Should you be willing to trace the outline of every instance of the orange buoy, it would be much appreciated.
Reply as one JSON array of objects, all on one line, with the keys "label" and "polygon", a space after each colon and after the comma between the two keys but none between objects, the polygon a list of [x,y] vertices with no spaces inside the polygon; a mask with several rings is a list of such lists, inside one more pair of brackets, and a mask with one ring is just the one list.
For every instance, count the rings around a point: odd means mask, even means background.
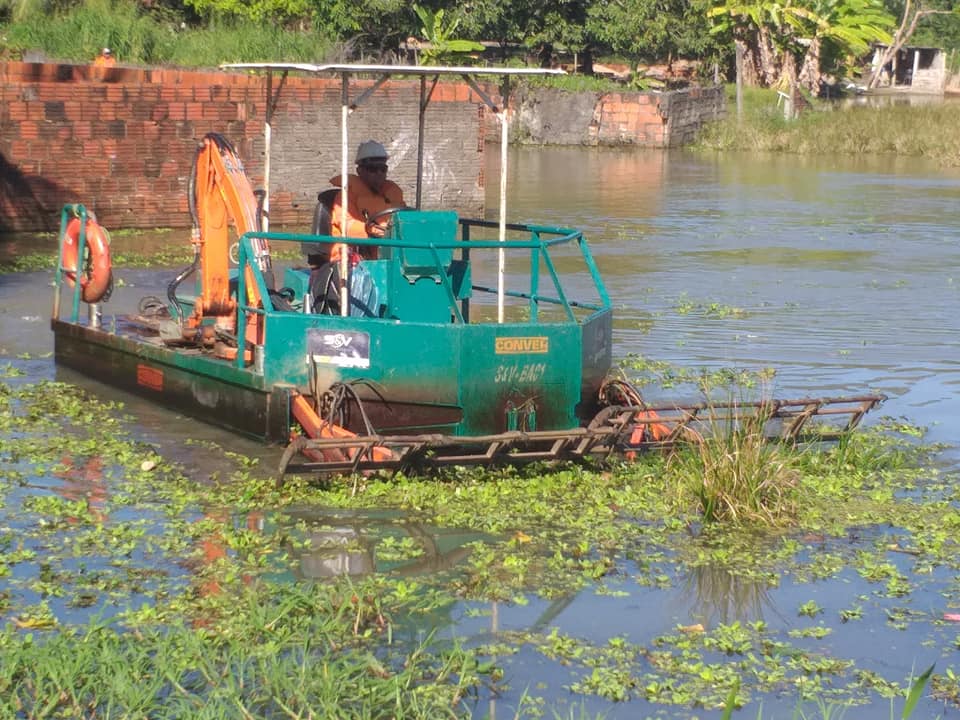
[{"label": "orange buoy", "polygon": [[[109,237],[106,230],[93,219],[87,219],[85,239],[88,251],[87,269],[80,273],[80,283],[82,290],[82,299],[88,303],[96,303],[110,292],[112,285],[112,273],[109,246]],[[62,264],[69,286],[74,287],[78,271],[79,241],[81,224],[79,218],[73,218],[68,222],[62,243]]]}]

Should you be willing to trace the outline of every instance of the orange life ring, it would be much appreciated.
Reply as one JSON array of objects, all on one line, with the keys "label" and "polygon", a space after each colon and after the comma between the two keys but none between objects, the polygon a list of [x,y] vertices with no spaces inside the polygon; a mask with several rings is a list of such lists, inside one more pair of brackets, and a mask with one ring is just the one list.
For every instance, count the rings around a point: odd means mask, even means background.
[{"label": "orange life ring", "polygon": [[[112,285],[112,275],[109,245],[109,237],[106,230],[93,219],[88,219],[86,227],[86,242],[88,253],[87,271],[81,273],[80,283],[82,290],[82,299],[88,303],[96,303],[109,293]],[[80,218],[72,218],[67,225],[62,244],[62,263],[69,286],[74,287],[76,280],[79,250]]]}]

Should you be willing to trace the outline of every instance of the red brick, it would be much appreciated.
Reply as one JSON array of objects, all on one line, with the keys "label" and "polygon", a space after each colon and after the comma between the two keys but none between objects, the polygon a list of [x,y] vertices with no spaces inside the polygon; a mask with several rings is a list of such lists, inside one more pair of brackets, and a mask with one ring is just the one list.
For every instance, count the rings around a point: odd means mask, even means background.
[{"label": "red brick", "polygon": [[23,140],[14,140],[10,142],[10,158],[15,160],[19,158],[27,158],[30,151],[30,144]]},{"label": "red brick", "polygon": [[167,108],[168,119],[174,121],[186,120],[186,104],[181,102],[175,102],[169,104]]},{"label": "red brick", "polygon": [[6,105],[10,120],[19,121],[26,120],[28,115],[28,105],[24,102],[11,102]]}]

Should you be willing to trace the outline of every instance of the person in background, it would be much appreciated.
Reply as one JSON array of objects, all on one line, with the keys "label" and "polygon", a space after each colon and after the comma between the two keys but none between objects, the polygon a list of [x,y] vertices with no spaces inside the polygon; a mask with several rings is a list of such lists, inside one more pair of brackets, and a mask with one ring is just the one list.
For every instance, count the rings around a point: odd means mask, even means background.
[{"label": "person in background", "polygon": [[94,65],[97,66],[111,67],[116,64],[116,60],[110,48],[108,47],[104,47],[94,61]]},{"label": "person in background", "polygon": [[[388,155],[384,146],[377,141],[369,140],[359,144],[356,156],[356,174],[349,175],[346,237],[384,237],[384,225],[371,223],[368,235],[367,220],[386,209],[405,206],[402,189],[395,183],[387,179],[388,165]],[[342,237],[342,192],[337,194],[331,210],[331,236]],[[380,255],[376,246],[362,246],[359,251],[364,259],[376,259]],[[337,261],[344,243],[335,243],[331,249],[330,260]],[[342,177],[338,175],[330,179],[331,186],[342,187]]]}]

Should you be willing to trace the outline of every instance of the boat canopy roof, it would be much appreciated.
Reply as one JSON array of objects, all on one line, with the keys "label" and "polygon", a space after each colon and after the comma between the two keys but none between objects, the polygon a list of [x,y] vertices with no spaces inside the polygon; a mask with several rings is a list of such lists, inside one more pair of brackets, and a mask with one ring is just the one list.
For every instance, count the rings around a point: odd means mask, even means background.
[{"label": "boat canopy roof", "polygon": [[566,75],[562,69],[538,68],[520,68],[477,66],[390,65],[384,64],[323,64],[301,63],[282,63],[266,62],[264,63],[229,63],[220,65],[222,69],[266,70],[279,71],[300,71],[314,73],[327,73],[336,75],[351,74],[361,74],[423,76],[449,75],[490,76]]},{"label": "boat canopy roof", "polygon": [[[219,66],[225,70],[244,70],[264,73],[266,77],[267,110],[264,129],[265,141],[264,196],[264,230],[269,229],[269,208],[272,123],[273,111],[286,77],[293,71],[317,74],[328,74],[341,78],[341,163],[342,193],[347,194],[349,181],[348,162],[349,149],[348,132],[348,118],[371,94],[392,77],[411,76],[420,77],[419,124],[417,143],[416,208],[421,208],[423,176],[424,134],[424,115],[433,90],[441,75],[459,76],[498,117],[501,127],[500,150],[499,237],[502,243],[506,237],[506,207],[508,124],[508,102],[511,78],[518,76],[533,76],[566,75],[564,70],[545,68],[521,68],[478,66],[391,65],[371,64],[327,64],[264,62],[260,63],[226,63]],[[501,78],[502,105],[498,107],[476,80],[484,76]],[[355,98],[351,99],[349,89],[351,77],[369,75],[378,77],[372,87],[365,89]],[[504,279],[504,254],[502,249],[499,255],[498,286],[498,320],[503,323]],[[341,203],[341,230],[346,235],[347,219],[347,203]],[[347,253],[341,253],[341,277],[348,277]],[[282,78],[275,90],[273,87],[273,75],[278,72]],[[343,313],[347,310],[346,294],[342,302]],[[432,79],[431,87],[427,88],[427,77]]]}]

